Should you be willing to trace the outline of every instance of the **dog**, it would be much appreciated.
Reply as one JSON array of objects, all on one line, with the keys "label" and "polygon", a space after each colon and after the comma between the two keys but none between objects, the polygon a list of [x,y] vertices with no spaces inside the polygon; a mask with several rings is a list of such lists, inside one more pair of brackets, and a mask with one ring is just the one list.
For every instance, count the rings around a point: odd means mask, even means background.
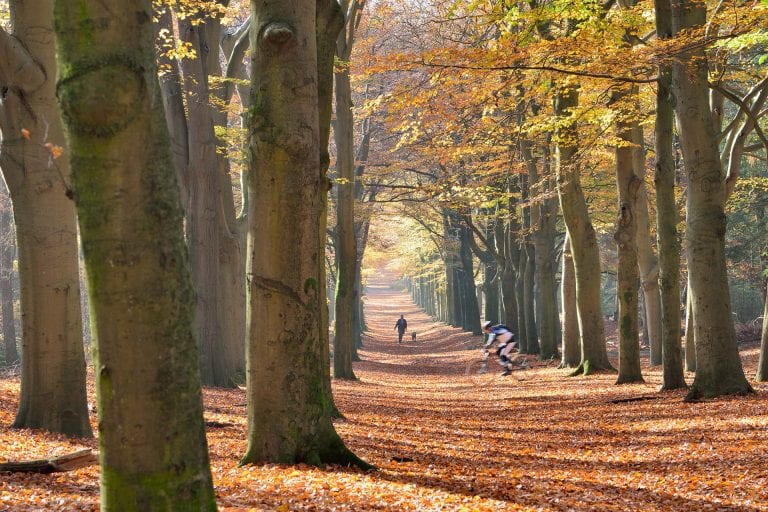
[{"label": "dog", "polygon": [[411,332],[411,340],[415,342],[416,338],[416,332]]}]

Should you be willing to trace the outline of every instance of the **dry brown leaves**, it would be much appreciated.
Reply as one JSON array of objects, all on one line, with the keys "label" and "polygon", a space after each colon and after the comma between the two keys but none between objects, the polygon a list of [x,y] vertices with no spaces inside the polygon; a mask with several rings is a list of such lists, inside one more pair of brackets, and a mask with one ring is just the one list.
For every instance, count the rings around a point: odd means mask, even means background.
[{"label": "dry brown leaves", "polygon": [[[344,468],[268,465],[237,468],[238,459],[245,451],[245,393],[241,390],[205,390],[208,441],[220,510],[332,510],[453,511],[534,510],[751,511],[768,510],[768,468],[763,461],[768,439],[767,386],[758,384],[759,393],[750,397],[726,398],[692,404],[682,403],[682,393],[657,393],[661,378],[659,369],[646,370],[646,385],[614,386],[615,375],[570,378],[555,365],[535,362],[535,368],[504,378],[495,371],[475,382],[463,374],[468,363],[479,356],[479,338],[433,322],[408,301],[407,296],[380,283],[370,287],[366,310],[370,331],[355,369],[359,382],[334,382],[335,400],[347,419],[336,423],[337,430],[354,452],[380,468],[368,473]],[[0,474],[0,510],[98,510],[98,466],[65,473],[48,475]],[[0,379],[0,458],[8,460],[30,459],[95,447],[95,441],[74,441],[44,432],[9,430],[17,405],[18,380]],[[398,345],[393,323],[403,313],[418,337]],[[756,362],[757,347],[743,350],[746,371],[752,376]],[[611,400],[642,396],[653,399],[615,404]]]}]

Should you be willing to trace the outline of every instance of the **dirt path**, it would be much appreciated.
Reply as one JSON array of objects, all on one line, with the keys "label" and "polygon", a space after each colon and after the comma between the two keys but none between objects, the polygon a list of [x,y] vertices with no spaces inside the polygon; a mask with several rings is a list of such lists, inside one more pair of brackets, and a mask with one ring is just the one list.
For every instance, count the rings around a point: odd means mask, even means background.
[{"label": "dirt path", "polygon": [[[681,404],[682,393],[657,394],[661,373],[644,369],[648,384],[615,387],[615,375],[571,378],[554,364],[534,363],[536,367],[512,378],[502,378],[497,371],[483,379],[481,387],[463,374],[469,361],[478,357],[481,338],[433,321],[414,305],[405,291],[391,288],[388,275],[372,281],[367,291],[366,318],[370,332],[364,337],[363,362],[354,363],[359,382],[335,382],[334,388],[337,404],[350,418],[336,427],[356,452],[380,467],[376,491],[387,498],[379,507],[389,510],[523,510],[753,511],[768,510],[764,480],[768,474],[761,470],[759,478],[745,477],[763,450],[745,451],[739,439],[755,437],[768,441],[766,417],[746,419],[745,407],[760,410],[767,404],[763,397],[716,401],[695,406]],[[418,339],[398,346],[394,322],[403,313]],[[648,395],[652,400],[618,404],[611,400]],[[744,432],[741,421],[751,424]],[[402,500],[393,505],[393,494]]]}]

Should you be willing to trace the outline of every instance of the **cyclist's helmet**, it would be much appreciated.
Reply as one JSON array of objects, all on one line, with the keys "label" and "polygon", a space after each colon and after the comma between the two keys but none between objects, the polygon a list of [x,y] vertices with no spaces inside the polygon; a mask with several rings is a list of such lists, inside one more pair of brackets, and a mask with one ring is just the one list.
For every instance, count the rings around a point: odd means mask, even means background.
[{"label": "cyclist's helmet", "polygon": [[491,327],[492,323],[491,321],[487,321],[482,324],[482,328],[483,330],[487,329]]}]

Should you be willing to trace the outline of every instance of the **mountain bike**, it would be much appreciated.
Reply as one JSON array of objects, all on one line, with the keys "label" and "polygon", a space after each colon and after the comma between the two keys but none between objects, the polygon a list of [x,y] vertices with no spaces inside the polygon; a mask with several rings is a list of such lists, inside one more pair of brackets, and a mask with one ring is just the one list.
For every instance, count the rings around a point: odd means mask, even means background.
[{"label": "mountain bike", "polygon": [[[496,372],[504,370],[505,366],[499,362],[499,366],[489,365],[489,361],[491,352],[487,348],[483,348],[481,359],[471,361],[467,366],[465,373],[476,385],[487,383],[487,375],[493,375],[502,376]],[[526,358],[517,352],[513,352],[508,357],[509,366],[507,367],[510,373],[527,370],[530,366]],[[522,380],[518,375],[517,380]]]}]

